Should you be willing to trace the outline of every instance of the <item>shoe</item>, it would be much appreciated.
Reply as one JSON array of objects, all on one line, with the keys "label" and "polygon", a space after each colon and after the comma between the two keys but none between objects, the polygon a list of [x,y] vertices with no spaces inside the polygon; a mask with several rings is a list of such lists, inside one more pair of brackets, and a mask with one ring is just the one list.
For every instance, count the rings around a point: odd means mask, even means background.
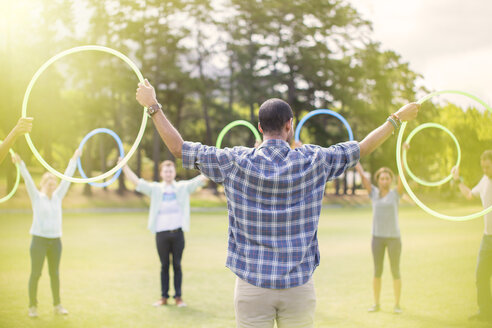
[{"label": "shoe", "polygon": [[167,298],[162,298],[160,299],[151,305],[155,306],[153,307],[158,307],[167,305],[168,304],[167,302]]},{"label": "shoe", "polygon": [[490,322],[492,322],[492,317],[491,315],[487,315],[480,312],[478,312],[478,313],[469,317],[469,320],[472,321]]},{"label": "shoe", "polygon": [[396,314],[402,314],[403,311],[402,310],[400,307],[401,306],[395,306],[393,310],[393,313]]},{"label": "shoe", "polygon": [[28,315],[29,317],[34,318],[38,317],[37,308],[36,306],[31,306],[33,307],[29,307],[28,311]]},{"label": "shoe", "polygon": [[368,312],[377,312],[381,309],[380,308],[379,304],[375,304],[377,305],[373,305],[370,309],[369,307]]},{"label": "shoe", "polygon": [[69,312],[60,304],[59,304],[55,306],[54,309],[55,314],[60,315],[68,315]]},{"label": "shoe", "polygon": [[181,297],[177,297],[175,298],[176,306],[179,307],[186,307],[187,305],[182,299]]}]

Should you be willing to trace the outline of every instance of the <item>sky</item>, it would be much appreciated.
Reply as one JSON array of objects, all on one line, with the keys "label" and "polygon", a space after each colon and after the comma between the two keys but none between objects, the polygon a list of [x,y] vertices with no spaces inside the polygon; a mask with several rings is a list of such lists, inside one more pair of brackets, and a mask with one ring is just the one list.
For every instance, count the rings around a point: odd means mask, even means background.
[{"label": "sky", "polygon": [[[348,0],[362,15],[367,20],[371,21],[373,25],[373,36],[374,40],[380,41],[384,49],[390,49],[400,54],[404,61],[408,61],[412,70],[424,75],[423,85],[431,91],[450,89],[468,92],[482,99],[488,104],[492,104],[492,1],[488,0],[405,0]],[[477,103],[469,103],[461,96],[443,96],[448,100],[465,105]]]}]

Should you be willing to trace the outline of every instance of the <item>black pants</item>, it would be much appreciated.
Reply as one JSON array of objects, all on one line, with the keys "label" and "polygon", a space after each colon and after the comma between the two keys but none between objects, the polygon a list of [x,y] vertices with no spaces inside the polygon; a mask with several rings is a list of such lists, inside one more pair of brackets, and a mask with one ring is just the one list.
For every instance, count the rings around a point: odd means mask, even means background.
[{"label": "black pants", "polygon": [[481,313],[488,315],[492,315],[492,303],[490,285],[490,279],[492,275],[492,236],[484,235],[482,240],[478,257],[476,273],[477,302]]},{"label": "black pants", "polygon": [[402,246],[400,238],[386,238],[373,236],[372,243],[372,249],[374,264],[374,277],[379,278],[382,276],[385,251],[386,247],[388,250],[388,254],[389,256],[392,275],[394,279],[400,279],[400,258]]},{"label": "black pants", "polygon": [[179,230],[157,232],[156,237],[156,243],[159,256],[161,263],[161,296],[164,298],[169,298],[169,272],[170,256],[172,253],[172,258],[174,277],[175,298],[177,297],[181,297],[182,293],[181,289],[182,281],[181,259],[185,245],[184,234],[182,230],[178,229]]},{"label": "black pants", "polygon": [[41,275],[45,257],[47,257],[53,302],[54,306],[60,304],[60,296],[59,267],[61,256],[62,246],[60,238],[46,238],[33,235],[30,249],[31,265],[31,272],[29,282],[29,301],[30,307],[37,305],[37,290],[39,279]]}]

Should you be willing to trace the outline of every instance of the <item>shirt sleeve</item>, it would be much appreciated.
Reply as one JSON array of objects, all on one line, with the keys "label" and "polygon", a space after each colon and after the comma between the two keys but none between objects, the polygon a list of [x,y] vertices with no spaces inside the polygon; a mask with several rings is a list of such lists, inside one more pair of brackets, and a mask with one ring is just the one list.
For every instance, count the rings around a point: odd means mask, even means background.
[{"label": "shirt sleeve", "polygon": [[322,159],[327,169],[327,180],[333,179],[341,175],[348,169],[356,165],[360,158],[360,147],[358,141],[350,141],[348,142],[340,143],[332,146],[328,148],[322,148],[323,153],[323,157]]},{"label": "shirt sleeve", "polygon": [[[58,197],[61,199],[65,196],[69,188],[71,182],[68,181],[63,179],[60,183],[56,190],[54,191],[53,195]],[[71,159],[68,166],[64,173],[64,175],[72,177],[75,172],[76,166],[76,160],[72,159]]]},{"label": "shirt sleeve", "polygon": [[369,195],[372,200],[374,200],[378,198],[379,196],[379,190],[375,185],[371,185],[371,191],[370,195]]},{"label": "shirt sleeve", "polygon": [[197,189],[200,187],[205,185],[204,177],[201,175],[198,176],[192,179],[185,181],[186,191],[187,189],[188,193],[192,193]]},{"label": "shirt sleeve", "polygon": [[25,185],[29,196],[31,200],[33,200],[37,197],[39,192],[32,178],[23,161],[21,161],[20,165],[19,163],[20,168],[20,172],[25,182]]},{"label": "shirt sleeve", "polygon": [[152,193],[152,183],[144,180],[145,179],[140,178],[136,187],[136,191],[146,195],[150,197]]},{"label": "shirt sleeve", "polygon": [[234,166],[234,157],[229,149],[219,149],[215,147],[207,146],[199,143],[183,142],[182,155],[183,167],[187,169],[198,169],[204,175],[217,183],[223,183]]},{"label": "shirt sleeve", "polygon": [[471,190],[472,195],[476,197],[479,197],[484,185],[484,183],[485,181],[483,177],[478,184]]}]

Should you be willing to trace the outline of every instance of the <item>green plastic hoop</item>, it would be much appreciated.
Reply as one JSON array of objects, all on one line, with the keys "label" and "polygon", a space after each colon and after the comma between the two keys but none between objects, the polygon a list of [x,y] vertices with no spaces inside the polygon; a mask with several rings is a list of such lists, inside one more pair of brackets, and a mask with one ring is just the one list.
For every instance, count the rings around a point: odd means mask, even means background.
[{"label": "green plastic hoop", "polygon": [[[32,141],[29,132],[25,134],[26,141],[37,160],[50,172],[61,179],[76,183],[85,183],[98,181],[110,176],[123,167],[134,153],[142,139],[145,129],[148,117],[144,108],[141,126],[139,132],[135,141],[131,148],[124,158],[114,167],[107,172],[98,176],[90,178],[76,178],[65,175],[56,170],[45,161],[37,150]],[[144,82],[143,76],[136,65],[127,57],[121,53],[113,49],[101,46],[93,45],[88,45],[72,48],[64,51],[52,57],[40,67],[31,80],[26,90],[23,101],[22,108],[22,117],[27,117],[27,107],[30,94],[35,83],[41,74],[52,64],[57,60],[68,55],[85,51],[98,51],[108,53],[114,55],[122,60],[129,65],[136,75],[140,82]]]},{"label": "green plastic hoop", "polygon": [[221,148],[221,144],[224,137],[227,132],[234,127],[241,125],[248,127],[253,133],[257,141],[261,141],[261,137],[258,131],[250,122],[243,120],[237,120],[230,123],[223,128],[218,137],[217,140],[216,144],[216,148]]},{"label": "green plastic hoop", "polygon": [[[474,219],[482,216],[492,211],[492,206],[491,206],[479,212],[462,216],[452,216],[443,214],[429,208],[415,195],[409,186],[403,171],[401,160],[401,151],[404,131],[407,124],[407,122],[403,122],[400,129],[398,136],[396,148],[396,156],[398,172],[403,185],[408,194],[419,207],[432,216],[442,219],[454,221],[464,221]],[[492,108],[480,99],[468,93],[460,91],[450,90],[444,90],[431,93],[420,99],[417,103],[421,104],[436,95],[443,94],[456,94],[463,95],[478,102],[492,113]]]},{"label": "green plastic hoop", "polygon": [[[410,132],[405,142],[409,144],[414,136],[420,131],[426,128],[437,128],[442,130],[448,134],[451,137],[455,144],[457,149],[457,160],[455,166],[459,166],[461,159],[461,150],[458,141],[454,135],[450,130],[443,126],[439,124],[435,123],[425,123],[420,125]],[[422,185],[432,187],[439,186],[446,183],[452,179],[452,172],[446,177],[438,181],[433,182],[429,182],[419,178],[412,172],[407,162],[407,153],[406,149],[403,149],[403,163],[408,174],[413,180]]]},{"label": "green plastic hoop", "polygon": [[[17,174],[14,186],[10,193],[8,194],[2,198],[0,198],[0,203],[6,202],[8,200],[14,195],[19,185],[20,179],[20,170],[19,165],[20,164],[16,163],[16,168]],[[12,154],[10,155],[15,155],[14,151],[11,149],[9,149],[9,152]],[[4,140],[0,140],[0,145],[3,141]]]}]

